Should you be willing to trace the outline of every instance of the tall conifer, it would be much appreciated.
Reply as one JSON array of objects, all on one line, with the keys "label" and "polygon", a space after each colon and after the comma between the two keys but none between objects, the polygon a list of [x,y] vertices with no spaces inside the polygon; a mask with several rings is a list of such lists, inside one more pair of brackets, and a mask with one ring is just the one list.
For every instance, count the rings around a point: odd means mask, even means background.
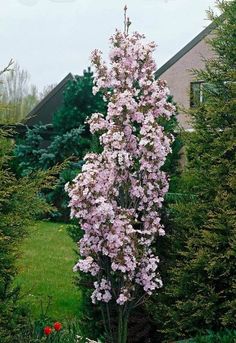
[{"label": "tall conifer", "polygon": [[233,328],[235,324],[236,300],[235,288],[236,284],[235,242],[236,220],[236,84],[236,0],[216,2],[223,14],[217,17],[210,13],[210,18],[214,21],[216,26],[211,39],[209,43],[215,54],[214,59],[206,61],[206,70],[195,71],[196,79],[205,81],[203,91],[204,102],[193,111],[194,132],[189,135],[186,145],[188,162],[179,187],[178,191],[189,195],[179,200],[172,208],[172,228],[171,239],[172,251],[169,257],[169,271],[166,282],[167,286],[156,311],[155,318],[161,331],[166,332],[166,338],[189,337],[200,331],[212,330],[216,331],[226,328]]}]

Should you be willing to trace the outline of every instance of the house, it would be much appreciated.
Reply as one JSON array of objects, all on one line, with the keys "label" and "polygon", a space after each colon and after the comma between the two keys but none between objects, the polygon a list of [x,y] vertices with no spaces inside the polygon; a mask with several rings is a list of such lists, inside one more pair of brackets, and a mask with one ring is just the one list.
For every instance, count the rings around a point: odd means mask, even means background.
[{"label": "house", "polygon": [[191,71],[191,69],[204,69],[205,65],[204,60],[213,58],[214,54],[210,46],[206,40],[212,37],[212,32],[216,25],[212,23],[208,26],[176,54],[161,67],[157,70],[156,75],[157,78],[166,80],[175,101],[179,107],[179,113],[178,118],[180,126],[185,130],[191,131],[191,126],[190,119],[187,113],[186,113],[188,109],[203,101],[202,92],[203,80],[196,80],[195,77]]},{"label": "house", "polygon": [[[74,79],[73,75],[70,72],[61,82],[48,93],[46,97],[41,100],[32,110],[28,115],[27,113],[26,119],[21,123],[13,125],[6,125],[0,123],[0,128],[2,127],[7,128],[14,131],[13,136],[17,135],[24,136],[27,130],[27,126],[29,129],[38,124],[51,124],[54,113],[59,110],[63,103],[63,94],[68,82]],[[51,135],[52,131],[49,126],[47,133],[45,133],[46,136]]]},{"label": "house", "polygon": [[[213,58],[214,54],[210,46],[206,40],[210,38],[215,27],[215,23],[211,23],[192,40],[161,67],[155,73],[156,77],[167,81],[170,91],[178,105],[179,113],[178,118],[180,126],[185,130],[191,130],[190,118],[187,113],[188,109],[203,101],[202,92],[203,80],[196,80],[190,69],[204,69],[205,65],[204,60]],[[69,80],[74,80],[73,74],[69,73],[37,106],[29,113],[25,122],[25,125],[31,127],[37,124],[51,124],[54,113],[63,105],[63,93]],[[26,127],[22,125],[22,130],[25,130]]]},{"label": "house", "polygon": [[[59,83],[39,102],[31,111],[27,116],[23,123],[17,124],[18,125],[9,126],[10,129],[13,128],[16,134],[22,137],[26,134],[28,128],[32,128],[36,125],[41,125],[52,124],[53,117],[54,113],[58,111],[63,104],[64,96],[64,92],[69,81],[74,79],[73,75],[70,73]],[[42,135],[46,142],[52,134],[54,134],[52,126],[48,125],[47,129]]]},{"label": "house", "polygon": [[31,127],[38,124],[43,124],[43,125],[52,123],[53,116],[56,111],[59,110],[63,103],[63,97],[64,91],[68,83],[68,81],[70,81],[74,79],[73,75],[70,72],[61,82],[46,95],[46,97],[41,100],[32,110],[27,116],[28,119],[25,120],[25,124],[29,127]]}]

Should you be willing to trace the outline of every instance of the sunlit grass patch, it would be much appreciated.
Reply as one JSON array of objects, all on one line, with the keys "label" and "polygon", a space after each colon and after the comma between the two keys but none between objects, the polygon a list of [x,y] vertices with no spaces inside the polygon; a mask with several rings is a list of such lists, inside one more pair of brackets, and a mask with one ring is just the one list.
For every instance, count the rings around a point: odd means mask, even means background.
[{"label": "sunlit grass patch", "polygon": [[66,226],[59,223],[54,223],[42,221],[29,228],[29,235],[24,241],[21,247],[22,254],[18,262],[19,273],[16,279],[15,284],[21,287],[22,302],[28,302],[34,316],[38,316],[41,312],[40,303],[43,303],[44,309],[50,297],[51,299],[51,304],[49,308],[49,315],[58,319],[62,319],[75,317],[79,312],[80,293],[73,283],[73,276],[72,268],[76,259],[74,250],[75,246],[73,242],[67,233]]}]

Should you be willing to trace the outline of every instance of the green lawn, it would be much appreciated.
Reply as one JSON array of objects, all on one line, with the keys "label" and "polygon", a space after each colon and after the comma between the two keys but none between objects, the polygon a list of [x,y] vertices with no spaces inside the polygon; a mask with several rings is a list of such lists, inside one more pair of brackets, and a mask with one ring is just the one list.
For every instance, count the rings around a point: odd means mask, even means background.
[{"label": "green lawn", "polygon": [[49,297],[52,299],[48,314],[54,318],[60,320],[75,317],[79,312],[80,298],[80,294],[74,285],[72,268],[76,260],[74,249],[75,245],[67,233],[65,225],[42,221],[29,228],[29,235],[24,241],[21,247],[22,254],[18,262],[19,274],[16,278],[15,284],[21,287],[22,302],[29,302],[33,315],[37,316],[41,313],[41,309],[40,305],[41,301],[46,305]]}]

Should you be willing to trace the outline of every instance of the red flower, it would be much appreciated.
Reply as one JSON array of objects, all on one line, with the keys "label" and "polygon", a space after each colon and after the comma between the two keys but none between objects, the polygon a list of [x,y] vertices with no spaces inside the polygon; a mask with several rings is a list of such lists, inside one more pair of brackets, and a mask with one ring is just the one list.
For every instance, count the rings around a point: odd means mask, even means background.
[{"label": "red flower", "polygon": [[62,324],[59,322],[55,322],[53,326],[56,331],[60,331],[62,328]]},{"label": "red flower", "polygon": [[46,334],[47,336],[51,334],[52,332],[52,328],[48,326],[47,325],[44,329],[45,336]]}]

